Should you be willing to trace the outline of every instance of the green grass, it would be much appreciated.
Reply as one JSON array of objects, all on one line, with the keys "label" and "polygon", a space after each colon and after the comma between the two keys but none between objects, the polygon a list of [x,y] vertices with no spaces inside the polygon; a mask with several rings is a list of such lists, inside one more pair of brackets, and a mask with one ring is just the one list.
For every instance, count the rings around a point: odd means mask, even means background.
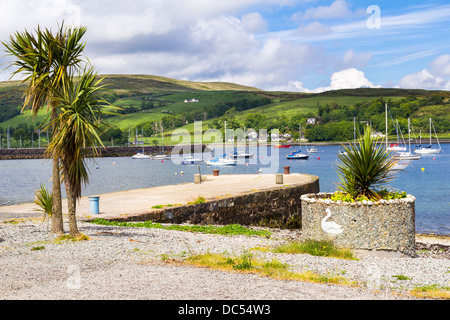
[{"label": "green grass", "polygon": [[290,266],[275,259],[269,260],[256,259],[249,252],[245,252],[239,257],[234,257],[224,254],[217,254],[209,253],[192,255],[187,258],[183,262],[194,266],[211,268],[226,271],[257,274],[280,280],[303,281],[317,283],[347,285],[355,285],[355,282],[348,280],[340,275],[330,274],[319,274],[311,271],[299,272],[292,271]]},{"label": "green grass", "polygon": [[332,242],[328,241],[312,241],[294,241],[285,243],[278,246],[271,250],[275,253],[288,253],[292,254],[301,253],[305,253],[316,256],[331,257],[336,258],[353,260],[357,260],[353,254],[350,250],[346,249],[337,248]]},{"label": "green grass", "polygon": [[203,197],[199,196],[198,198],[193,201],[186,203],[189,205],[196,204],[205,203],[206,201],[207,200]]},{"label": "green grass", "polygon": [[164,225],[159,223],[155,223],[151,221],[141,222],[127,222],[109,221],[101,218],[97,218],[90,221],[92,223],[96,224],[113,226],[126,227],[154,228],[169,230],[183,231],[192,232],[196,232],[208,234],[235,235],[261,236],[265,237],[269,237],[271,234],[271,232],[263,230],[259,231],[250,229],[238,224],[233,224],[222,226],[200,225]]},{"label": "green grass", "polygon": [[442,286],[435,284],[431,284],[433,285],[425,285],[417,286],[409,292],[413,295],[420,298],[427,298],[445,300],[450,300],[450,287],[446,286]]},{"label": "green grass", "polygon": [[[140,109],[143,97],[156,99],[155,106],[165,100],[165,105],[156,107],[146,111],[111,117],[107,119],[110,124],[117,127],[126,132],[128,129],[138,127],[145,123],[158,121],[165,115],[162,111],[167,110],[175,114],[196,110],[201,110],[206,107],[213,107],[219,103],[231,102],[243,99],[253,100],[268,97],[273,100],[272,104],[235,113],[236,120],[242,122],[249,113],[257,113],[265,115],[269,122],[284,115],[288,118],[298,114],[312,114],[317,115],[319,104],[323,106],[335,104],[348,106],[365,101],[372,101],[382,96],[386,100],[399,100],[408,95],[430,96],[431,92],[423,90],[359,89],[340,90],[318,94],[312,94],[281,92],[268,92],[254,88],[231,83],[215,82],[194,82],[149,75],[107,75],[103,83],[108,84],[104,92],[105,97],[116,99],[112,105],[122,107],[133,107]],[[17,86],[18,82],[10,82],[0,82],[0,98],[8,99],[10,106],[20,108],[21,94],[26,85]],[[423,107],[412,115],[412,119],[424,118],[432,115],[449,121],[450,104],[447,104]],[[34,127],[37,122],[43,122],[46,118],[46,111],[43,111],[35,118],[26,113],[12,118],[0,124],[1,128],[14,127],[23,122]],[[171,131],[165,128],[165,145],[177,143],[170,140]],[[199,98],[199,103],[184,103],[184,99]],[[181,128],[193,133],[193,124],[191,123]],[[203,130],[208,129],[212,119],[207,119],[203,124]],[[450,138],[450,133],[439,134],[439,139]],[[426,132],[422,131],[422,139],[426,139]],[[153,144],[149,137],[146,144]]]}]

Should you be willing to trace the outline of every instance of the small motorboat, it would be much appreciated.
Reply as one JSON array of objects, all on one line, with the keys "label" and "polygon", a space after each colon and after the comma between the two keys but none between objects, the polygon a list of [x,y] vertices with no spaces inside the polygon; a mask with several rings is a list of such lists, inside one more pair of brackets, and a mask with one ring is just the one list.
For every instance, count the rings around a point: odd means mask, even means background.
[{"label": "small motorboat", "polygon": [[132,157],[132,159],[150,159],[152,158],[151,155],[147,155],[142,152],[139,152],[135,154]]},{"label": "small motorboat", "polygon": [[413,154],[410,152],[398,152],[397,154],[393,156],[393,159],[398,160],[420,160],[421,156],[419,155]]},{"label": "small motorboat", "polygon": [[182,160],[182,164],[187,165],[191,165],[202,164],[203,162],[204,161],[200,158],[195,158],[192,156],[187,156]]},{"label": "small motorboat", "polygon": [[234,159],[239,158],[247,158],[245,159],[251,158],[253,157],[253,153],[249,153],[239,152],[240,153],[234,152],[236,153],[233,153],[230,157]]},{"label": "small motorboat", "polygon": [[170,158],[170,156],[165,154],[155,154],[157,155],[152,155],[151,158],[153,160],[169,160]]},{"label": "small motorboat", "polygon": [[217,157],[212,159],[208,161],[207,160],[207,165],[210,166],[236,166],[238,160],[237,160],[226,158],[224,156],[219,158]]},{"label": "small motorboat", "polygon": [[292,160],[305,160],[309,158],[309,155],[301,153],[301,150],[297,151],[294,151],[289,154],[286,155],[287,159]]},{"label": "small motorboat", "polygon": [[398,144],[390,144],[389,148],[388,146],[387,149],[389,151],[397,151],[404,152],[408,149],[405,147],[401,146]]},{"label": "small motorboat", "polygon": [[291,146],[291,144],[277,144],[279,145],[275,145],[274,148],[290,148]]}]

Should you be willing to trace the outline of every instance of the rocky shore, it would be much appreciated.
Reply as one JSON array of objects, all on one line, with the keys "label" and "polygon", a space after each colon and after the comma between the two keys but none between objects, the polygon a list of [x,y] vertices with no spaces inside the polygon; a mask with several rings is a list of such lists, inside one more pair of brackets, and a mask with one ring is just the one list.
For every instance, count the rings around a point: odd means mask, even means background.
[{"label": "rocky shore", "polygon": [[369,300],[418,299],[409,293],[416,287],[427,286],[446,288],[447,296],[450,277],[450,266],[448,238],[421,237],[426,240],[417,242],[417,257],[386,257],[365,255],[356,260],[349,260],[312,256],[308,254],[283,254],[260,250],[251,251],[255,258],[280,261],[289,265],[294,272],[311,271],[323,275],[338,274],[358,284],[350,286],[281,280],[238,272],[225,272],[212,269],[193,267],[183,262],[189,255],[210,252],[238,256],[252,248],[271,247],[283,242],[301,239],[301,230],[266,229],[273,233],[270,237],[236,235],[232,236],[152,229],[95,225],[84,221],[79,222],[80,231],[91,239],[84,241],[54,241],[54,237],[48,232],[48,225],[35,218],[4,220],[0,222],[0,299],[78,299],[82,300],[111,299],[150,299],[173,300],[187,299],[204,300],[283,300],[287,299],[306,300]]}]

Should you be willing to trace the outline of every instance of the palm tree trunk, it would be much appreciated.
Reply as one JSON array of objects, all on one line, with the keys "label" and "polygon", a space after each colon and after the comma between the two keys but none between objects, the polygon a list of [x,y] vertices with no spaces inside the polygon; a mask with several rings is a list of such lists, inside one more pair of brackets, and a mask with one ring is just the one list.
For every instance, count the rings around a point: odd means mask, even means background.
[{"label": "palm tree trunk", "polygon": [[64,181],[67,197],[68,212],[69,226],[69,235],[75,237],[79,235],[80,233],[77,226],[76,215],[76,198],[73,193],[69,177],[69,169],[68,171],[69,166],[67,160],[63,160],[63,172],[65,177]]},{"label": "palm tree trunk", "polygon": [[[59,160],[58,156],[54,155],[53,157],[52,178],[52,194],[53,198],[52,213],[51,219],[52,219],[51,229],[51,233],[56,234],[63,234],[64,232],[62,212],[61,188],[60,175]],[[52,108],[52,120],[54,121],[57,116],[56,112],[56,108],[54,105]],[[53,127],[53,133],[55,130],[55,121]]]}]

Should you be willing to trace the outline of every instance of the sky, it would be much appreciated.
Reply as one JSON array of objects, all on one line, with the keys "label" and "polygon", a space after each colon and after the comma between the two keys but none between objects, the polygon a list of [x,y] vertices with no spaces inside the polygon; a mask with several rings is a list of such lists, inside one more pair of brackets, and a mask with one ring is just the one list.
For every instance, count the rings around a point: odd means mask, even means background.
[{"label": "sky", "polygon": [[[364,87],[407,88],[450,90],[450,4],[446,1],[426,1],[378,0],[364,1],[342,0],[331,1],[307,0],[98,0],[0,0],[0,40],[4,42],[17,31],[33,31],[38,26],[55,30],[63,20],[66,26],[87,26],[85,54],[99,74],[148,74],[193,81],[212,81],[231,82],[263,89],[299,92],[321,92],[335,89]],[[10,59],[0,44],[0,82],[10,78],[11,69],[4,70]]]}]

